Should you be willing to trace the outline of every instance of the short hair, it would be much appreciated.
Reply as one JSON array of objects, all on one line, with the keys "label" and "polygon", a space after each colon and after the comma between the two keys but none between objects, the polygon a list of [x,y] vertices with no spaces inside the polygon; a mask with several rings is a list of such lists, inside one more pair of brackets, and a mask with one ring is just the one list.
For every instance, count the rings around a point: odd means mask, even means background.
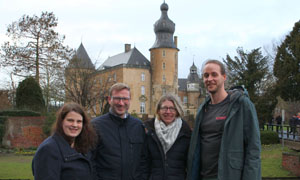
[{"label": "short hair", "polygon": [[221,61],[212,59],[209,59],[205,61],[202,66],[202,71],[201,72],[203,75],[203,71],[205,66],[206,65],[211,63],[219,65],[221,72],[222,75],[225,75],[226,74],[226,70],[225,66]]},{"label": "short hair", "polygon": [[159,111],[161,107],[162,103],[168,100],[169,101],[173,102],[174,105],[177,113],[177,117],[182,117],[184,113],[183,114],[183,110],[180,100],[178,98],[171,94],[167,94],[162,96],[161,97],[156,106],[156,114],[157,116]]},{"label": "short hair", "polygon": [[117,83],[113,85],[112,85],[110,89],[109,90],[109,96],[112,96],[112,92],[115,91],[120,91],[124,89],[127,89],[130,93],[130,87],[127,85],[123,83]]},{"label": "short hair", "polygon": [[71,144],[71,139],[64,132],[62,125],[65,118],[69,112],[75,112],[81,115],[83,119],[82,129],[79,135],[75,138],[74,147],[78,152],[83,153],[87,153],[90,149],[94,148],[97,142],[97,136],[95,131],[90,122],[90,118],[87,115],[83,109],[83,107],[76,103],[72,102],[64,104],[59,110],[58,110],[55,124],[54,125],[52,131],[52,133],[57,133],[62,136],[63,136],[66,141],[70,144]]}]

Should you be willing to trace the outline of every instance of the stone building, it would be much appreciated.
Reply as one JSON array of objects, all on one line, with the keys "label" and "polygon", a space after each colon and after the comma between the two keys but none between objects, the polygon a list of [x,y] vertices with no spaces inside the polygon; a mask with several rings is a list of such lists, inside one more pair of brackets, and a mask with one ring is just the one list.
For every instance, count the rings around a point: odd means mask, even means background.
[{"label": "stone building", "polygon": [[[178,54],[179,50],[177,46],[178,38],[173,36],[175,29],[175,24],[168,16],[168,5],[164,3],[160,6],[161,12],[161,17],[154,23],[154,30],[156,37],[156,39],[152,47],[149,49],[150,53],[150,61],[135,47],[132,48],[130,44],[125,44],[124,51],[121,53],[108,58],[105,61],[95,72],[94,78],[98,88],[95,88],[96,91],[103,91],[102,95],[107,96],[107,91],[110,86],[118,81],[127,84],[131,89],[131,103],[129,111],[131,113],[135,113],[140,116],[146,114],[151,116],[155,114],[155,106],[161,96],[165,94],[170,93],[180,97],[181,101],[184,102],[185,112],[188,114],[195,114],[201,100],[200,87],[200,79],[197,72],[197,67],[193,64],[187,79],[178,79]],[[90,59],[82,44],[81,44],[77,51],[76,55],[77,59],[79,58],[83,68],[92,67]],[[101,114],[105,108],[107,103],[104,98],[100,99],[93,108],[94,114]],[[73,67],[69,65],[69,69]]]}]

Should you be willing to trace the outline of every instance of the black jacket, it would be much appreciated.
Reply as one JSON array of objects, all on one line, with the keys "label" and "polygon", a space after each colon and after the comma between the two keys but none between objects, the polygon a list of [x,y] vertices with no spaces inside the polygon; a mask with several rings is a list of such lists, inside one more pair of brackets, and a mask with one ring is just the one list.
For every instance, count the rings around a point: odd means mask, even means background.
[{"label": "black jacket", "polygon": [[91,158],[91,154],[83,155],[72,148],[70,146],[64,138],[58,134],[54,134],[54,135],[47,138],[39,147],[33,159],[32,164],[32,170],[35,180],[84,180],[92,180],[92,165],[89,159]]},{"label": "black jacket", "polygon": [[94,153],[93,163],[96,174],[98,180],[140,180],[141,170],[145,164],[145,159],[143,155],[145,136],[145,130],[143,125],[141,121],[129,115],[126,119],[122,119],[109,113],[96,118],[92,120],[92,124],[93,124],[99,137],[99,141],[96,149]]},{"label": "black jacket", "polygon": [[191,136],[191,130],[188,124],[183,120],[182,126],[179,133],[177,138],[174,143],[165,156],[162,146],[155,132],[154,123],[154,118],[152,120],[145,122],[146,129],[148,130],[146,138],[147,140],[148,164],[149,169],[148,178],[150,180],[185,180],[186,176],[186,172],[187,166],[186,166],[188,150]]}]

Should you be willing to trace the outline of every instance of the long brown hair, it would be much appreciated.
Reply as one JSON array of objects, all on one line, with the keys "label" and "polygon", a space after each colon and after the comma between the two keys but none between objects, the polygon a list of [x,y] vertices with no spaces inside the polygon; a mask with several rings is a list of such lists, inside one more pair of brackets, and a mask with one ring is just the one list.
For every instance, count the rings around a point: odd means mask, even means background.
[{"label": "long brown hair", "polygon": [[74,147],[77,152],[83,153],[87,153],[90,149],[94,148],[97,142],[97,137],[94,129],[90,122],[90,118],[87,115],[83,109],[79,104],[72,102],[71,103],[67,103],[62,107],[61,107],[57,113],[57,116],[55,124],[54,124],[52,132],[57,133],[63,136],[70,145],[72,143],[72,139],[65,134],[62,125],[62,123],[65,118],[69,112],[75,112],[81,115],[83,119],[83,122],[82,129],[79,135],[75,138]]}]

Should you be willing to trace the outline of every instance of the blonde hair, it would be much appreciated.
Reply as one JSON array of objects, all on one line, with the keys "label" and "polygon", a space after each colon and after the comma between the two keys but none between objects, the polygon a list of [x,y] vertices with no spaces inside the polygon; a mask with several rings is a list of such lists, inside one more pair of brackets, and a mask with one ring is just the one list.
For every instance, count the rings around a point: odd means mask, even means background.
[{"label": "blonde hair", "polygon": [[130,93],[130,87],[127,85],[123,83],[117,83],[113,85],[112,85],[110,89],[109,90],[109,96],[112,96],[112,92],[115,91],[120,91],[124,89],[127,89]]},{"label": "blonde hair", "polygon": [[180,100],[178,98],[171,94],[166,94],[168,95],[163,95],[158,102],[156,106],[156,114],[158,117],[158,113],[161,107],[162,103],[168,100],[169,101],[171,101],[174,105],[177,113],[177,117],[182,117],[184,115],[182,106]]}]

